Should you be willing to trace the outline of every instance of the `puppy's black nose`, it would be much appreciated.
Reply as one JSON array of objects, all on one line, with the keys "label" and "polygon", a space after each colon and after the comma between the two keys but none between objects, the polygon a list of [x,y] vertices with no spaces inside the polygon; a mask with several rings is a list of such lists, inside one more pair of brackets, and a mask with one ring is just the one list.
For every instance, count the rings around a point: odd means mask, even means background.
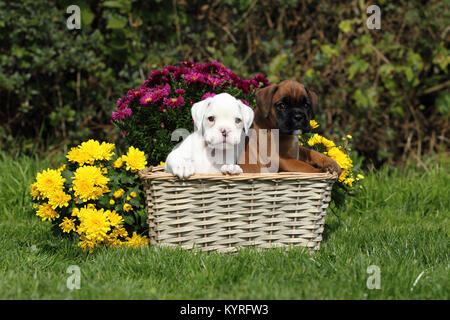
[{"label": "puppy's black nose", "polygon": [[302,120],[303,119],[303,115],[299,114],[295,114],[293,117],[295,121],[299,121],[298,122]]},{"label": "puppy's black nose", "polygon": [[227,131],[224,129],[222,129],[221,132],[223,137],[227,137]]}]

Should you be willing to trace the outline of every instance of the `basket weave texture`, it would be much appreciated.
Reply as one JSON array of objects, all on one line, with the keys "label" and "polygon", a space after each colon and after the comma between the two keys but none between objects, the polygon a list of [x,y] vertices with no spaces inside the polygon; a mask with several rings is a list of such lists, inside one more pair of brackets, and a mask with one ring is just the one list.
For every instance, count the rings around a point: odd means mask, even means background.
[{"label": "basket weave texture", "polygon": [[243,174],[234,176],[218,174],[197,174],[185,180],[179,180],[172,175],[163,172],[163,167],[155,167],[142,170],[140,175],[145,187],[147,203],[150,243],[162,246],[179,246],[185,249],[197,248],[205,251],[234,252],[240,247],[256,246],[262,248],[300,246],[307,247],[311,251],[319,250],[324,228],[326,213],[331,197],[331,190],[337,176],[326,173],[311,174],[288,172],[279,173]]}]

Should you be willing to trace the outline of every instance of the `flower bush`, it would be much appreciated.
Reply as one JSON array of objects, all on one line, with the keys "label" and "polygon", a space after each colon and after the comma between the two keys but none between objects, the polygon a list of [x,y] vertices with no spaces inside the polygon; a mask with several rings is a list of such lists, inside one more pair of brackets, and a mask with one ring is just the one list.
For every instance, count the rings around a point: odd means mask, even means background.
[{"label": "flower bush", "polygon": [[129,90],[126,95],[117,101],[117,110],[112,112],[111,121],[120,129],[128,144],[133,145],[146,152],[151,163],[157,163],[163,161],[178,141],[172,141],[171,134],[176,128],[184,128],[190,132],[194,131],[190,111],[193,104],[215,94],[226,92],[254,108],[255,106],[254,97],[255,89],[266,86],[270,84],[264,75],[258,74],[251,79],[242,79],[222,64],[216,61],[203,64],[185,61],[176,66],[169,65],[161,70],[154,70],[139,88]]},{"label": "flower bush", "polygon": [[127,246],[135,247],[148,244],[148,237],[138,235],[145,231],[145,222],[144,193],[137,172],[145,167],[147,163],[145,154],[138,149],[131,146],[126,154],[119,157],[114,155],[115,145],[110,143],[89,140],[70,150],[61,166],[57,169],[48,169],[36,174],[36,180],[30,187],[36,213],[43,221],[51,221],[55,230],[61,233],[76,237],[79,241],[78,245],[90,252],[96,247],[102,244],[116,247]]},{"label": "flower bush", "polygon": [[[313,133],[307,133],[298,136],[300,145],[320,152],[334,159],[342,169],[341,173],[333,189],[332,198],[334,202],[338,205],[342,203],[342,198],[347,194],[354,194],[359,181],[363,179],[362,171],[359,167],[355,167],[350,156],[352,136],[350,135],[341,138],[342,143],[338,145],[333,141],[326,138],[317,133],[311,132]],[[316,120],[311,120],[310,125],[313,131],[319,127],[319,125]],[[360,184],[358,188],[362,188]]]}]

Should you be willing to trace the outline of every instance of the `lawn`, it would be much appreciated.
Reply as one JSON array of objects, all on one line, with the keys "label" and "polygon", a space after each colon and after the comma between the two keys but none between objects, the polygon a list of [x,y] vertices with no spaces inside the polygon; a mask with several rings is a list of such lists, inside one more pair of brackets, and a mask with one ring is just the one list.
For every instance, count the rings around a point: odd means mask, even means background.
[{"label": "lawn", "polygon": [[[324,236],[320,251],[312,255],[297,247],[288,251],[277,249],[259,251],[248,249],[235,254],[193,253],[174,249],[134,248],[120,249],[102,248],[91,254],[84,253],[73,240],[54,236],[50,231],[50,223],[44,223],[34,214],[28,188],[37,172],[49,166],[49,161],[22,157],[7,157],[0,154],[0,299],[450,299],[448,243],[449,239],[450,178],[448,161],[439,165],[428,162],[424,170],[411,165],[406,169],[382,169],[369,173],[363,183],[364,189],[358,198],[350,198],[344,208],[329,210]],[[67,279],[72,275],[66,271],[73,265],[79,266],[81,273],[80,289],[68,290]],[[379,268],[380,289],[369,289],[366,282],[371,275],[366,271],[371,264]]]}]

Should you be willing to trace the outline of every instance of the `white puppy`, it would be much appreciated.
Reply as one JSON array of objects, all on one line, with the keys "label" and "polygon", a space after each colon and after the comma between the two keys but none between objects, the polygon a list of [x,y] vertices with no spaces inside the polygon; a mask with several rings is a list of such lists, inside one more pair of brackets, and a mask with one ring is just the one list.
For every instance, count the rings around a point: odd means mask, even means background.
[{"label": "white puppy", "polygon": [[192,106],[191,113],[194,123],[194,132],[184,139],[168,156],[165,163],[165,171],[171,173],[181,178],[186,178],[196,173],[211,173],[238,174],[242,173],[242,169],[237,165],[238,153],[238,146],[246,135],[253,121],[254,115],[253,110],[239,100],[226,93],[222,93],[215,96],[196,103]]}]

